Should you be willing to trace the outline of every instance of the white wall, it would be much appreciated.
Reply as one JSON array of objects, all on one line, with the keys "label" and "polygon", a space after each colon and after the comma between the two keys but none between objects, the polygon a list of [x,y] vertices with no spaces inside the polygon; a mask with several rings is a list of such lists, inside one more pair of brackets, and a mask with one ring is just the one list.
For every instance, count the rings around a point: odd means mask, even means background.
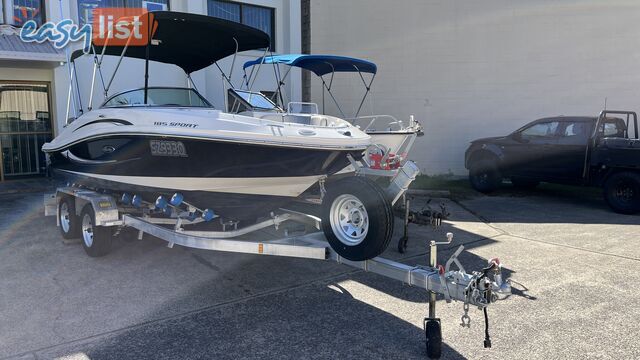
[{"label": "white wall", "polygon": [[[556,115],[597,115],[608,97],[608,108],[640,110],[637,88],[640,84],[640,2],[632,0],[593,1],[585,0],[566,1],[538,0],[532,1],[490,0],[481,1],[417,0],[380,1],[360,0],[311,0],[312,53],[332,53],[366,58],[377,63],[379,72],[373,87],[373,112],[394,115],[403,119],[414,113],[426,128],[426,135],[417,141],[412,156],[426,174],[453,172],[464,176],[463,155],[470,140],[481,137],[506,134],[535,118]],[[335,84],[338,96],[346,100],[347,108],[356,108],[362,88],[357,77]],[[314,100],[320,102],[320,88],[315,82],[311,87]]]}]

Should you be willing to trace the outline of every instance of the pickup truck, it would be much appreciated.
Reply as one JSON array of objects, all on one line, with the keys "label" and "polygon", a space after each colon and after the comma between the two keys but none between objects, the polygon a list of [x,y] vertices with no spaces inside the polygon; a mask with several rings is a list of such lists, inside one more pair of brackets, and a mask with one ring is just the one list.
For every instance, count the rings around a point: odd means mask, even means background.
[{"label": "pickup truck", "polygon": [[465,154],[465,166],[469,171],[469,178],[472,188],[487,194],[497,189],[505,178],[509,178],[514,186],[520,188],[534,188],[541,182],[598,187],[604,189],[604,197],[609,206],[616,212],[627,214],[640,213],[640,141],[638,135],[638,122],[636,113],[628,111],[612,111],[604,110],[596,117],[553,117],[536,120],[506,136],[480,139],[473,141]]}]

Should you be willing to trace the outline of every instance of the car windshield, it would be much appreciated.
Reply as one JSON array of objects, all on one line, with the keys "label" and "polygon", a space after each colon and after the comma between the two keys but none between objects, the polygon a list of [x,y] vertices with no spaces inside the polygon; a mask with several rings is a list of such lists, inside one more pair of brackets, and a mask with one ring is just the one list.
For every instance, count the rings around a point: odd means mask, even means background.
[{"label": "car windshield", "polygon": [[183,88],[148,88],[147,101],[145,105],[145,90],[143,88],[125,92],[114,96],[107,100],[102,107],[119,107],[142,106],[157,106],[180,107],[214,107],[193,89]]}]

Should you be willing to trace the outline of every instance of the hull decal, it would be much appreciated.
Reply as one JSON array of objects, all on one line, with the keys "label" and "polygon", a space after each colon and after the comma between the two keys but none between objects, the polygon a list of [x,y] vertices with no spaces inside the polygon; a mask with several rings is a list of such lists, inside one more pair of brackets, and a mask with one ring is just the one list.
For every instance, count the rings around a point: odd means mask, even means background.
[{"label": "hull decal", "polygon": [[79,130],[87,126],[99,123],[110,123],[118,125],[116,126],[127,125],[134,125],[130,122],[125,120],[115,119],[100,119],[98,120],[92,121],[85,124],[81,126],[74,130],[74,132]]}]

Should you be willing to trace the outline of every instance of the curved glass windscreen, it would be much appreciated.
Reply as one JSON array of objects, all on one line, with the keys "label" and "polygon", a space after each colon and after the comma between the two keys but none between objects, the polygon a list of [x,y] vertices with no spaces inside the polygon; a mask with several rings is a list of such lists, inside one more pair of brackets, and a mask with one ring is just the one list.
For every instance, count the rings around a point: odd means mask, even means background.
[{"label": "curved glass windscreen", "polygon": [[253,92],[244,90],[233,89],[234,92],[251,107],[255,109],[264,110],[275,110],[278,108],[274,103],[261,93],[257,92]]},{"label": "curved glass windscreen", "polygon": [[125,92],[112,97],[104,103],[103,107],[117,107],[140,106],[155,106],[178,107],[214,107],[193,89],[183,88],[148,88],[147,101],[145,105],[145,89],[138,89]]}]

